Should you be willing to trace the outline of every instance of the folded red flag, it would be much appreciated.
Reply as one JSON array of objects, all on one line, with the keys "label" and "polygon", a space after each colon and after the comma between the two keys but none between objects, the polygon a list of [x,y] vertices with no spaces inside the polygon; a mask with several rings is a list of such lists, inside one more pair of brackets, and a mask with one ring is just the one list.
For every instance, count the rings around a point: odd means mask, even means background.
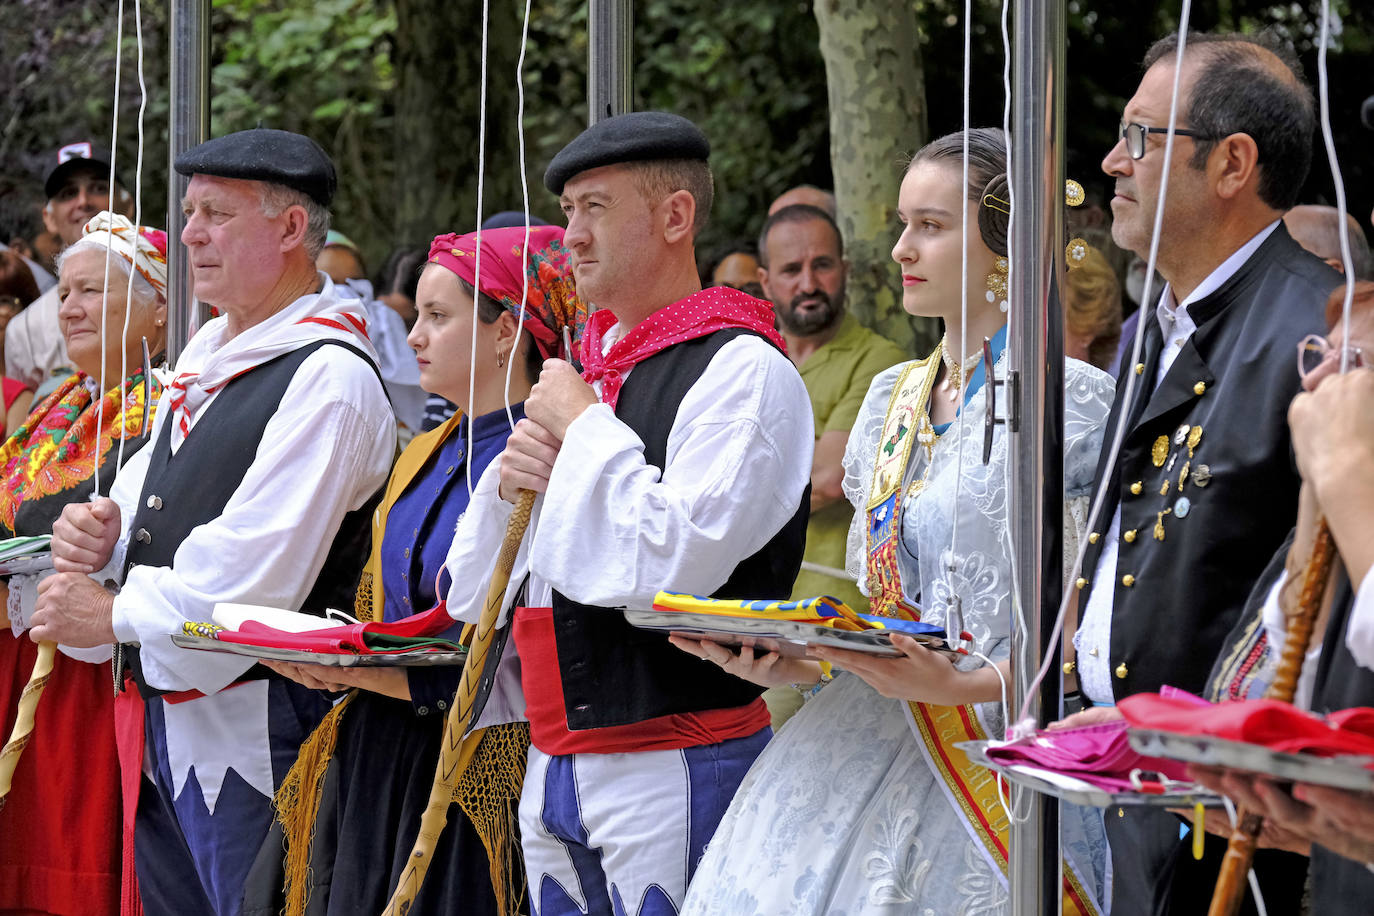
[{"label": "folded red flag", "polygon": [[450,651],[461,649],[456,642],[440,638],[441,634],[457,625],[442,600],[431,610],[392,622],[373,622],[349,624],[302,632],[292,632],[275,628],[253,620],[244,621],[237,630],[220,630],[213,635],[218,640],[241,644],[322,653],[345,654],[375,654],[400,652],[429,647]]},{"label": "folded red flag", "polygon": [[1232,700],[1216,704],[1200,702],[1198,698],[1176,691],[1169,694],[1138,694],[1121,700],[1117,705],[1130,726],[1182,735],[1207,736],[1259,745],[1278,752],[1311,754],[1320,757],[1347,755],[1374,756],[1374,709],[1360,708],[1339,711],[1324,717],[1299,709],[1288,703],[1265,699]]}]

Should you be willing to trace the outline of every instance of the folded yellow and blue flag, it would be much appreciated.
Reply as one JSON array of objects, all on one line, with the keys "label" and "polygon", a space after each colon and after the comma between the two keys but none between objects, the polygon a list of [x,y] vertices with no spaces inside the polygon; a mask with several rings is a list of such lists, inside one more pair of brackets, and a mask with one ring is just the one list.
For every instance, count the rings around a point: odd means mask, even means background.
[{"label": "folded yellow and blue flag", "polygon": [[915,621],[858,613],[836,597],[824,596],[794,601],[742,600],[720,599],[661,591],[654,598],[654,610],[698,614],[740,619],[787,621],[816,624],[839,630],[854,631],[884,629],[916,636],[943,636],[945,631],[940,627]]}]

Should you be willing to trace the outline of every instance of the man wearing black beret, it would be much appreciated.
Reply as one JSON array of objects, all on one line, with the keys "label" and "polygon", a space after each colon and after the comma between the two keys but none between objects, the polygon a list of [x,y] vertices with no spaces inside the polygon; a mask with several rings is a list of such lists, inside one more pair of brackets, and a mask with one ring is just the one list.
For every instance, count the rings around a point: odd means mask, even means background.
[{"label": "man wearing black beret", "polygon": [[[394,456],[395,425],[366,332],[365,308],[355,297],[344,298],[313,265],[326,236],[335,177],[331,160],[312,140],[290,132],[257,129],[210,140],[176,158],[177,171],[191,176],[183,206],[188,221],[180,239],[187,248],[197,297],[220,312],[191,339],[157,408],[152,445],[130,458],[106,498],[71,508],[54,527],[53,555],[58,574],[42,583],[33,634],[77,646],[121,643],[127,683],[143,696],[144,766],[136,823],[137,870],[145,913],[232,916],[240,911],[244,878],[271,824],[273,795],[300,745],[329,708],[323,695],[280,677],[246,658],[177,649],[169,639],[187,621],[208,621],[220,601],[310,611],[351,605],[375,500]],[[96,583],[123,579],[118,596]],[[124,709],[139,700],[126,692]]]},{"label": "man wearing black beret", "polygon": [[[480,480],[449,555],[450,568],[488,568],[519,489],[539,492],[529,543],[527,595],[514,612],[514,632],[532,744],[519,816],[534,914],[675,913],[703,849],[745,773],[769,737],[769,715],[756,688],[697,653],[680,652],[663,635],[630,627],[617,607],[649,608],[658,589],[737,598],[786,598],[799,568],[804,544],[813,435],[808,395],[776,332],[770,304],[729,288],[700,289],[693,240],[708,216],[712,193],[707,140],[693,124],[673,114],[650,112],[615,116],[588,129],[554,158],[544,182],[561,199],[579,296],[598,308],[587,324],[581,348],[582,374],[566,361],[548,360],[504,453]],[[466,576],[449,595],[450,612],[474,620],[486,587]]]}]

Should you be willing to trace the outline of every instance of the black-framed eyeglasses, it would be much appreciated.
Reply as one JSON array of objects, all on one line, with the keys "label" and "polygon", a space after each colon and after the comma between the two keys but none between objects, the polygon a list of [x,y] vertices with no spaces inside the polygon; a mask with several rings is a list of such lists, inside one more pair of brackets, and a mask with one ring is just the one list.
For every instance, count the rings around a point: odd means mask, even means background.
[{"label": "black-framed eyeglasses", "polygon": [[[1148,134],[1168,134],[1168,127],[1151,127],[1132,122],[1121,121],[1119,125],[1119,138],[1125,140],[1128,152],[1132,159],[1139,160],[1144,157],[1146,150],[1146,140]],[[1173,132],[1176,136],[1183,136],[1201,139],[1211,139],[1201,132],[1182,128],[1175,128]]]}]

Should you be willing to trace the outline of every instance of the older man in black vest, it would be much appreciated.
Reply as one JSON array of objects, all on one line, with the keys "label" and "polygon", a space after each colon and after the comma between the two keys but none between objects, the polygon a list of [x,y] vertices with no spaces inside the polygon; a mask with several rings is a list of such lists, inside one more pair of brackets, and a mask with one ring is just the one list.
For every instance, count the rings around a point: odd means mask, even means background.
[{"label": "older man in black vest", "polygon": [[[666,637],[629,627],[617,607],[649,607],[658,589],[735,597],[786,598],[799,568],[804,544],[813,431],[806,390],[774,330],[770,304],[729,288],[700,289],[693,240],[708,216],[712,193],[706,137],[678,116],[648,112],[616,116],[589,128],[554,158],[544,181],[561,198],[579,295],[596,306],[581,344],[582,376],[567,362],[548,360],[503,455],[481,480],[455,539],[450,568],[488,568],[511,505],[521,488],[541,493],[528,547],[526,594],[513,618],[532,746],[519,818],[535,914],[675,913],[701,853],[743,776],[771,734],[761,689],[670,646]],[[467,618],[480,601],[484,583],[455,583],[449,610]]]},{"label": "older man in black vest", "polygon": [[[1141,357],[1124,366],[1105,441],[1124,423],[1127,431],[1117,465],[1104,453],[1097,477],[1112,473],[1104,507],[1079,580],[1082,624],[1075,638],[1077,675],[1085,695],[1098,705],[1167,684],[1200,693],[1225,637],[1238,617],[1252,584],[1292,525],[1299,480],[1292,462],[1286,410],[1299,385],[1295,346],[1306,334],[1324,331],[1322,307],[1338,276],[1294,242],[1281,223],[1282,212],[1292,206],[1310,164],[1314,120],[1312,96],[1290,51],[1251,35],[1191,35],[1180,62],[1174,38],[1157,42],[1145,57],[1145,75],[1123,114],[1120,139],[1102,165],[1116,180],[1113,235],[1119,245],[1144,257],[1149,250],[1156,207],[1164,209],[1157,268],[1168,284],[1143,320]],[[1199,864],[1181,853],[1179,821],[1167,815],[1139,809],[1108,812],[1114,871],[1114,910],[1116,914],[1205,912],[1216,859]],[[1175,67],[1181,67],[1177,126],[1167,192],[1161,182]]]},{"label": "older man in black vest", "polygon": [[[175,168],[191,177],[183,205],[188,220],[181,240],[187,246],[197,297],[221,312],[190,341],[157,410],[152,447],[141,450],[125,467],[106,498],[69,508],[53,529],[56,575],[42,583],[32,636],[76,645],[121,644],[131,684],[143,695],[144,741],[125,765],[144,755],[136,834],[137,864],[143,907],[148,914],[238,914],[244,877],[273,817],[270,800],[302,741],[329,707],[323,696],[273,675],[248,659],[177,649],[168,638],[186,621],[208,620],[216,602],[234,602],[313,611],[349,606],[365,550],[370,511],[395,453],[395,426],[367,336],[363,303],[339,295],[313,264],[325,237],[336,176],[326,153],[305,136],[260,128],[211,140],[178,156]],[[141,711],[131,693],[119,704],[125,713]],[[123,578],[116,596],[97,583]]]}]

